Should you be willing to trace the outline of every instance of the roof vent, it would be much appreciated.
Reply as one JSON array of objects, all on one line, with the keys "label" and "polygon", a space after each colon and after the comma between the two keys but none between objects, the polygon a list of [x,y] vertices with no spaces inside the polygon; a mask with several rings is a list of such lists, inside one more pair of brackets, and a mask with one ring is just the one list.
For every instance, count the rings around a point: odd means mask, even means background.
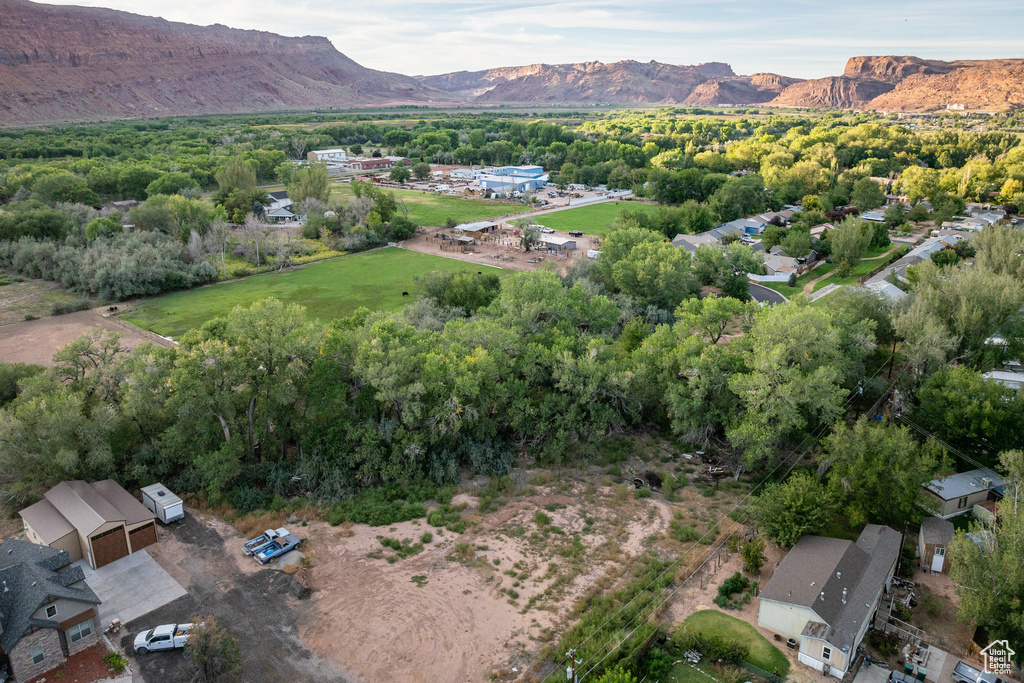
[{"label": "roof vent", "polygon": [[847,588],[843,587],[842,599],[842,603],[846,605],[847,599]]},{"label": "roof vent", "polygon": [[157,492],[157,495],[162,497],[163,495],[164,497],[166,492],[163,490],[161,490]]},{"label": "roof vent", "polygon": [[820,600],[823,601],[824,599],[824,591],[821,591],[820,596]]},{"label": "roof vent", "polygon": [[841,572],[837,571],[836,573],[836,577],[837,579],[841,579]]},{"label": "roof vent", "polygon": [[986,477],[981,479],[981,485],[982,489],[986,489],[986,490],[990,488],[992,484],[992,480],[990,478]]}]

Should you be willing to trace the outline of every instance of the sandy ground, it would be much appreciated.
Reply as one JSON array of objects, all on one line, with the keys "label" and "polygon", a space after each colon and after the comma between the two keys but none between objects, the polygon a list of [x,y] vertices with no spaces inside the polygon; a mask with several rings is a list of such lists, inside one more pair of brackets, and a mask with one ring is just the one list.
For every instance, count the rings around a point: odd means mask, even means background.
[{"label": "sandy ground", "polygon": [[0,363],[29,363],[47,366],[52,365],[52,356],[58,349],[93,329],[102,329],[122,333],[121,346],[132,349],[145,342],[171,344],[156,335],[149,334],[112,317],[107,318],[97,309],[0,326]]}]

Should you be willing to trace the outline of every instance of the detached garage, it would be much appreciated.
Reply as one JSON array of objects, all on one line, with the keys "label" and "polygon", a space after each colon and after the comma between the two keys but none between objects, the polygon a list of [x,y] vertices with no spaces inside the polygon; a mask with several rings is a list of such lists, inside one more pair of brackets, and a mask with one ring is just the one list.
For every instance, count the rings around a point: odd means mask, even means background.
[{"label": "detached garage", "polygon": [[114,481],[109,479],[91,484],[83,481],[62,482],[45,493],[44,499],[20,512],[28,539],[33,542],[67,551],[73,560],[85,559],[95,569],[128,555],[156,542],[155,515]]}]

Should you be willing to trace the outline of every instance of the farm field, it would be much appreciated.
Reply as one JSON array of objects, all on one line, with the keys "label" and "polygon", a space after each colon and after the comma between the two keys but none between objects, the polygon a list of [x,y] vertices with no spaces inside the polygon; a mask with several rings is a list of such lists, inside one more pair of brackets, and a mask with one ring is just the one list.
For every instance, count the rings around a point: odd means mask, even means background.
[{"label": "farm field", "polygon": [[613,222],[624,208],[633,211],[640,210],[648,212],[654,212],[659,208],[653,205],[636,202],[613,201],[561,211],[536,217],[535,221],[539,224],[556,230],[565,232],[578,230],[588,235],[603,236],[607,235]]},{"label": "farm field", "polygon": [[[478,221],[527,211],[531,208],[521,204],[510,204],[489,200],[477,200],[413,190],[399,190],[387,188],[396,195],[396,199],[406,202],[409,209],[409,219],[424,226],[437,227],[445,225],[449,218],[459,223]],[[351,185],[343,184],[333,184],[331,192],[331,199],[347,201],[353,197]]]},{"label": "farm field", "polygon": [[[125,316],[130,322],[165,336],[177,336],[190,329],[197,328],[211,318],[225,315],[237,306],[246,306],[258,300],[273,297],[287,303],[295,303],[306,307],[311,316],[324,320],[348,316],[361,306],[376,310],[397,310],[417,295],[414,278],[435,270],[456,271],[479,271],[488,266],[393,248],[387,248],[312,264],[292,271],[259,275],[244,279],[141,301]],[[403,290],[410,292],[411,297],[402,297]]]}]

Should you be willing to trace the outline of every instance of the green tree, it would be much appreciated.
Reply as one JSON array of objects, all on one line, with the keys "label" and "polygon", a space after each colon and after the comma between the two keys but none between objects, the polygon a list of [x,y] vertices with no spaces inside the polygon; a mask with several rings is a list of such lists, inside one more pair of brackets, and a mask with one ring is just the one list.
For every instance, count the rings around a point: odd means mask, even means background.
[{"label": "green tree", "polygon": [[834,262],[841,263],[844,259],[851,269],[858,265],[865,251],[871,242],[872,234],[866,227],[865,222],[859,219],[847,219],[829,233],[830,256]]},{"label": "green tree", "polygon": [[883,206],[886,201],[885,193],[879,183],[869,178],[862,178],[854,183],[851,194],[851,203],[863,212]]},{"label": "green tree", "polygon": [[596,680],[595,683],[637,683],[637,678],[627,671],[620,667],[616,667],[607,671]]},{"label": "green tree", "polygon": [[840,421],[825,441],[825,449],[818,459],[828,470],[828,484],[832,495],[854,525],[870,522],[889,525],[899,528],[905,523],[914,521],[922,514],[918,506],[920,486],[931,480],[945,463],[940,446],[930,441],[923,445],[917,442],[909,428],[888,424],[871,424],[863,417],[852,428]]},{"label": "green tree", "polygon": [[786,228],[774,225],[767,226],[762,234],[762,243],[766,251],[769,250],[775,246],[779,245],[787,236],[789,232]]},{"label": "green tree", "polygon": [[765,553],[765,542],[763,538],[759,537],[743,542],[741,549],[741,556],[743,560],[745,572],[757,575],[767,560]]},{"label": "green tree", "polygon": [[424,180],[431,176],[430,164],[423,162],[415,164],[412,168],[412,174],[419,180]]},{"label": "green tree", "polygon": [[194,671],[195,679],[198,683],[215,683],[240,672],[242,664],[242,653],[236,639],[220,626],[212,616],[196,618],[196,624],[189,633],[186,650]]},{"label": "green tree", "polygon": [[769,538],[781,546],[792,546],[804,535],[820,533],[828,526],[833,508],[833,502],[828,490],[811,472],[801,470],[794,472],[784,483],[771,485],[752,504],[752,517],[755,525]]},{"label": "green tree", "polygon": [[1024,645],[1024,574],[1021,561],[1024,554],[1024,453],[1016,450],[1001,454],[1000,461],[1009,484],[1007,494],[997,503],[998,523],[990,526],[975,522],[970,526],[975,538],[968,537],[963,530],[957,531],[949,550],[951,558],[950,577],[954,583],[958,601],[957,619],[966,624],[985,626],[991,640],[1007,639],[1018,653]]},{"label": "green tree", "polygon": [[411,175],[412,175],[409,169],[403,164],[398,164],[390,170],[389,178],[393,181],[403,184],[410,179]]},{"label": "green tree", "polygon": [[199,184],[190,174],[182,172],[171,172],[165,173],[153,181],[147,186],[146,191],[147,197],[151,197],[158,194],[167,195],[173,195],[180,194],[185,188],[199,189]]},{"label": "green tree", "polygon": [[797,229],[793,229],[783,241],[782,245],[787,255],[794,258],[802,258],[808,255],[811,249],[811,236],[808,231]]},{"label": "green tree", "polygon": [[701,285],[716,285],[722,291],[723,295],[746,301],[750,299],[748,273],[765,274],[763,254],[755,252],[748,246],[735,242],[726,246],[724,250],[720,246],[708,245],[700,245],[693,254],[693,271]]},{"label": "green tree", "polygon": [[675,310],[678,326],[700,335],[710,344],[717,344],[730,324],[738,320],[741,327],[745,322],[744,318],[752,317],[755,309],[752,304],[730,297],[718,297],[712,293],[702,299],[693,298],[683,301]]},{"label": "green tree", "polygon": [[92,220],[87,225],[85,229],[85,235],[88,240],[92,240],[98,237],[107,237],[121,232],[123,228],[120,222],[111,218],[105,218],[101,217]]},{"label": "green tree", "polygon": [[904,224],[905,218],[907,213],[902,203],[896,203],[886,209],[884,213],[884,226],[889,229],[895,229]]},{"label": "green tree", "polygon": [[38,179],[33,185],[33,192],[44,202],[60,202],[79,203],[94,206],[99,206],[99,199],[97,195],[88,185],[85,178],[80,177],[69,172],[64,171],[46,175]]},{"label": "green tree", "polygon": [[304,166],[298,169],[294,174],[288,188],[289,199],[297,204],[311,198],[319,200],[325,204],[329,202],[330,196],[330,187],[328,171],[325,163],[317,163]]},{"label": "green tree", "polygon": [[145,200],[147,196],[147,189],[150,184],[161,176],[161,172],[148,166],[132,165],[123,168],[118,174],[117,187],[117,192],[122,198],[127,199]]},{"label": "green tree", "polygon": [[239,157],[231,157],[216,171],[215,178],[219,186],[221,195],[226,196],[234,190],[240,190],[248,192],[255,190],[257,182],[256,172],[251,162]]}]

